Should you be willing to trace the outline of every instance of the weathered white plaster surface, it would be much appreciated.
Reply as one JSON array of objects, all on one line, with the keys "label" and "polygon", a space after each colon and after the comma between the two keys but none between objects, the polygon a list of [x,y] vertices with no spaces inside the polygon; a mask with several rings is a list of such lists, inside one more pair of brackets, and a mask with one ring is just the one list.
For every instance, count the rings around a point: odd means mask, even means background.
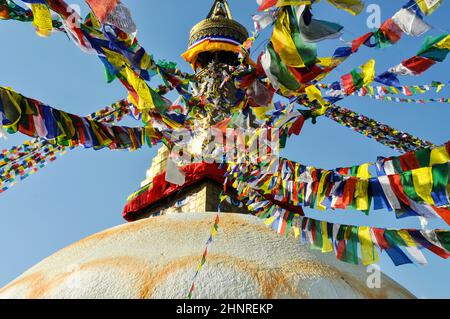
[{"label": "weathered white plaster surface", "polygon": [[[119,226],[93,235],[67,247],[44,260],[0,290],[0,298],[185,298],[216,215],[207,213],[198,214],[189,213],[157,217]],[[235,214],[222,214],[218,234],[212,245],[205,265],[198,277],[194,298],[412,298],[411,294],[388,277],[382,276],[381,289],[369,289],[366,284],[368,274],[365,267],[352,265],[336,260],[334,254],[323,254],[301,245],[292,238],[284,238],[273,232],[255,217]]]}]

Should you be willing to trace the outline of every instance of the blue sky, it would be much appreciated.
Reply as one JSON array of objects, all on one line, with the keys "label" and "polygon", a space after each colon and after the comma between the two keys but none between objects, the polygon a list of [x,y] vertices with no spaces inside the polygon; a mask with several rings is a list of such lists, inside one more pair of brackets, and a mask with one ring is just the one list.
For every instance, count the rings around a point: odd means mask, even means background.
[{"label": "blue sky", "polygon": [[[4,285],[41,260],[62,248],[91,234],[125,222],[120,215],[127,196],[138,188],[157,150],[146,148],[133,153],[122,151],[94,151],[81,148],[70,152],[35,175],[27,179],[0,196],[0,212],[3,218],[0,227],[0,286]],[[84,54],[62,34],[53,34],[48,40],[36,36],[31,24],[9,21],[0,21],[1,51],[0,85],[9,86],[26,95],[40,100],[52,106],[76,114],[85,115],[127,96],[125,90],[118,82],[106,84],[102,65],[97,57]],[[190,71],[189,67],[179,56],[186,48],[190,28],[207,14],[212,0],[180,0],[150,1],[122,0],[131,10],[139,29],[139,41],[157,59],[165,59],[177,62],[183,70]],[[315,126],[308,122],[300,136],[290,140],[284,154],[288,158],[318,167],[331,168],[354,165],[375,160],[378,155],[388,156],[399,154],[323,117]],[[448,121],[450,109],[448,104],[400,104],[376,101],[366,98],[350,97],[339,104],[437,144],[447,142],[450,131]],[[381,269],[420,298],[450,298],[450,268],[448,262],[425,252],[430,265],[423,267],[412,265],[397,267],[383,253]],[[376,58],[378,73],[414,55],[418,50],[423,40],[405,36],[397,46],[382,50],[364,48],[330,75],[329,82],[371,58]],[[392,213],[381,211],[372,212],[368,217],[356,211],[312,212],[311,216],[335,222],[383,227],[420,227],[417,219],[396,220]],[[340,23],[346,27],[342,38],[348,41],[368,31],[366,26],[367,12],[355,17],[334,8],[323,1],[314,8],[315,17]],[[252,29],[251,14],[257,11],[255,0],[229,0],[235,19]],[[402,78],[403,84],[427,84],[434,80],[448,82],[449,61],[434,67],[423,76],[416,78]],[[449,30],[449,3],[445,3],[437,12],[426,20],[435,27],[429,34],[438,35]],[[392,16],[399,8],[403,1],[365,1],[381,4],[382,21]],[[319,55],[326,56],[342,43],[336,40],[319,44]],[[0,142],[2,149],[21,143],[28,137],[14,135]],[[438,96],[450,98],[450,90],[445,88]],[[256,44],[255,48],[270,35],[265,31]],[[432,226],[448,229],[444,223],[432,222]],[[87,14],[87,8],[82,4],[82,14]]]}]

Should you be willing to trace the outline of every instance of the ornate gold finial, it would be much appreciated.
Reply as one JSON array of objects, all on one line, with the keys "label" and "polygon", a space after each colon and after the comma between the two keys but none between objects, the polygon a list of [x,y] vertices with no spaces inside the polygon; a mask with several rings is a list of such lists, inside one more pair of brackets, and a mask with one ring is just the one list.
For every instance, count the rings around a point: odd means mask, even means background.
[{"label": "ornate gold finial", "polygon": [[193,27],[190,33],[189,46],[190,47],[201,40],[207,38],[215,38],[213,37],[223,38],[234,41],[241,44],[248,38],[248,32],[245,27],[233,19],[228,4],[226,0],[215,0],[213,5],[206,19],[200,22]]},{"label": "ornate gold finial", "polygon": [[226,0],[216,0],[213,5],[207,17],[207,18],[220,17],[227,18],[231,20],[233,20],[228,4]]}]

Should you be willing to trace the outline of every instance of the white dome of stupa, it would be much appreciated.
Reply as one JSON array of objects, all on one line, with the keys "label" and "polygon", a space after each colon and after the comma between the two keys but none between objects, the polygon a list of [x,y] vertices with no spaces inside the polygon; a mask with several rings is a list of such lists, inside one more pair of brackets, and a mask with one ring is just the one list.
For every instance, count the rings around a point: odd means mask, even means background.
[{"label": "white dome of stupa", "polygon": [[[67,247],[44,260],[0,290],[0,298],[186,298],[194,272],[200,260],[216,216],[211,213],[188,213],[168,215],[139,221],[115,227],[93,235]],[[206,263],[197,278],[193,298],[414,298],[412,294],[386,276],[381,276],[381,288],[370,289],[366,284],[369,274],[364,266],[357,266],[338,261],[333,254],[323,254],[299,243],[295,239],[282,237],[270,230],[257,217],[237,214],[222,214],[218,233],[209,252]]]}]

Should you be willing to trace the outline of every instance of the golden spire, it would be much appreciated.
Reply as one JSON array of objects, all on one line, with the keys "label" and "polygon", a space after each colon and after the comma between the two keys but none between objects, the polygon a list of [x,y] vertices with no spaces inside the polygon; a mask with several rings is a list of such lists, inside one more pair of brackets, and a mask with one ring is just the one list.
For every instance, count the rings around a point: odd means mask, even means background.
[{"label": "golden spire", "polygon": [[189,47],[206,38],[212,38],[217,37],[235,41],[241,44],[249,37],[246,28],[232,18],[231,12],[228,4],[226,0],[215,0],[211,9],[206,19],[200,22],[192,28],[189,41]]},{"label": "golden spire", "polygon": [[215,0],[215,1],[207,17],[208,18],[216,17],[220,17],[227,18],[231,20],[233,19],[228,4],[226,0]]}]

